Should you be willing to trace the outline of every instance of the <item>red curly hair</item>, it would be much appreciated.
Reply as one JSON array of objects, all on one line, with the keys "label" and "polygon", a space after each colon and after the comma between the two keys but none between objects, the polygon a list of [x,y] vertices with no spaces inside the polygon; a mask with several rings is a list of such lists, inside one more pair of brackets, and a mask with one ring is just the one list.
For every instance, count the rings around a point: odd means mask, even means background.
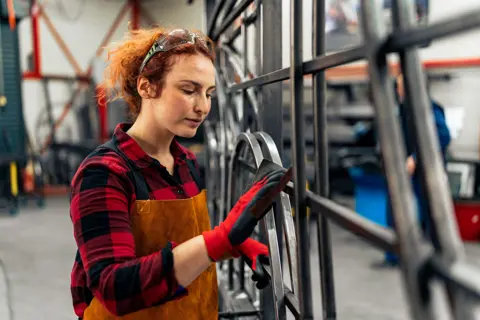
[{"label": "red curly hair", "polygon": [[[193,55],[196,54],[202,54],[214,62],[215,58],[214,50],[209,50],[203,45],[197,41],[193,44],[185,44],[165,52],[158,53],[151,58],[140,74],[139,69],[146,55],[152,46],[160,37],[169,33],[173,29],[156,26],[148,29],[130,29],[125,38],[108,50],[107,57],[108,66],[105,70],[104,77],[104,82],[101,86],[106,97],[110,100],[121,98],[125,100],[129,107],[133,120],[135,120],[139,113],[141,108],[141,97],[137,91],[137,81],[140,76],[146,77],[150,82],[158,84],[161,92],[163,81],[166,75],[171,69],[175,61],[174,57],[181,54]],[[201,39],[208,43],[210,48],[213,48],[213,42],[199,31],[191,30],[201,37]]]}]

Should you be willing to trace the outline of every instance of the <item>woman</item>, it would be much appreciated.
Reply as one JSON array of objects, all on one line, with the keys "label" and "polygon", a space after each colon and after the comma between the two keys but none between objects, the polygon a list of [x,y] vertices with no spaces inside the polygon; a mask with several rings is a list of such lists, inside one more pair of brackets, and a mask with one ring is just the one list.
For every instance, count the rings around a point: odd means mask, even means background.
[{"label": "woman", "polygon": [[123,98],[129,105],[135,120],[133,125],[121,124],[116,127],[112,140],[101,146],[83,161],[72,182],[71,215],[78,249],[71,280],[72,295],[75,312],[80,319],[217,319],[218,308],[217,304],[218,294],[214,262],[243,255],[255,265],[257,258],[268,255],[267,247],[249,237],[257,221],[244,221],[248,211],[259,210],[258,199],[268,192],[270,196],[261,202],[263,211],[271,202],[272,195],[278,194],[286,182],[284,170],[271,171],[259,179],[246,194],[241,197],[224,222],[211,231],[205,196],[194,155],[175,141],[174,136],[192,138],[210,110],[210,97],[215,88],[214,54],[208,39],[200,34],[181,29],[175,30],[154,29],[134,31],[108,55],[109,65],[106,71],[105,88],[112,90],[119,86],[117,96]]}]

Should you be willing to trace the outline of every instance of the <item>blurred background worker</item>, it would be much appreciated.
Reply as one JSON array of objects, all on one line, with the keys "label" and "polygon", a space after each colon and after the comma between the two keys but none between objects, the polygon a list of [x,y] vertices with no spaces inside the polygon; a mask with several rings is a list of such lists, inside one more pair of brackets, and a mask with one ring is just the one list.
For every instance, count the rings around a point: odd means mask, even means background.
[{"label": "blurred background worker", "polygon": [[[408,156],[406,163],[407,170],[412,178],[414,194],[416,199],[419,222],[423,231],[426,236],[430,236],[428,207],[425,197],[422,192],[421,183],[417,168],[417,162],[415,146],[413,139],[413,134],[408,129],[409,118],[405,109],[405,93],[403,75],[401,74],[395,79],[396,98],[398,105],[398,110],[401,123],[401,128],[404,138],[406,151]],[[448,145],[450,144],[451,138],[450,132],[446,122],[444,108],[437,102],[430,98],[431,102],[435,125],[438,136],[439,147],[444,161],[446,162],[446,157]],[[390,266],[398,265],[398,257],[392,252],[386,252],[384,264]],[[392,214],[391,201],[387,201],[387,226],[394,228],[395,225]]]},{"label": "blurred background worker", "polygon": [[151,28],[132,31],[129,36],[110,52],[104,87],[109,91],[115,91],[119,82],[121,90],[117,94],[127,101],[134,117],[134,123],[119,123],[111,140],[100,146],[83,161],[72,182],[70,210],[78,250],[71,276],[71,292],[76,315],[83,320],[106,320],[129,315],[129,319],[174,319],[209,320],[218,318],[218,293],[215,262],[242,255],[252,262],[251,267],[255,270],[257,258],[268,255],[268,247],[249,237],[258,221],[255,213],[264,214],[279,191],[278,185],[284,175],[283,168],[270,170],[266,177],[260,177],[239,200],[222,223],[212,230],[207,207],[206,194],[194,154],[179,144],[175,137],[192,138],[210,111],[212,93],[215,89],[214,52],[210,40],[202,34],[184,29]]}]

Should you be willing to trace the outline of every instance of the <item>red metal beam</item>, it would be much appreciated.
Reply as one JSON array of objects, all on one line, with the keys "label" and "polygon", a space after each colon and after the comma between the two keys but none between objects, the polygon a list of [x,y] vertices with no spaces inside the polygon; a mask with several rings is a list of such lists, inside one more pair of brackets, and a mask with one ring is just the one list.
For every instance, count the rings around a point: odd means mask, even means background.
[{"label": "red metal beam", "polygon": [[40,38],[39,19],[40,11],[36,0],[34,0],[31,9],[31,17],[32,39],[33,66],[34,70],[30,73],[37,78],[41,78],[41,61],[40,42]]},{"label": "red metal beam", "polygon": [[131,12],[131,23],[132,29],[136,29],[140,28],[140,19],[141,5],[139,0],[130,0]]},{"label": "red metal beam", "polygon": [[107,98],[105,89],[101,86],[97,86],[96,91],[97,104],[98,108],[99,122],[99,132],[100,140],[102,143],[108,140],[108,116],[107,109],[108,105],[107,102]]},{"label": "red metal beam", "polygon": [[[107,99],[105,90],[102,86],[97,86],[96,91],[96,97],[98,110],[99,122],[99,138],[101,142],[108,140],[108,126]],[[95,57],[100,56],[103,52],[104,48],[110,41],[114,33],[117,29],[126,14],[131,7],[133,16],[133,9],[132,5],[131,0],[124,3],[124,5],[113,22],[103,39],[96,52]],[[90,76],[94,65],[90,64],[87,71],[87,76]]]}]

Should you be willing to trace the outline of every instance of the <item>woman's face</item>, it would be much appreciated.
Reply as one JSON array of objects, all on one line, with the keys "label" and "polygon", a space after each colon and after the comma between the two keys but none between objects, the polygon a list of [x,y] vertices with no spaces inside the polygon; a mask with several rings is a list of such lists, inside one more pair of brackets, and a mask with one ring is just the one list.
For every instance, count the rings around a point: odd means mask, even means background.
[{"label": "woman's face", "polygon": [[203,55],[197,54],[195,55],[180,55],[175,57],[176,61],[164,80],[160,95],[156,98],[152,99],[148,99],[149,116],[153,117],[157,126],[167,130],[174,135],[186,138],[194,137],[198,128],[207,116],[211,107],[211,95],[215,88],[215,70],[212,61]]}]

